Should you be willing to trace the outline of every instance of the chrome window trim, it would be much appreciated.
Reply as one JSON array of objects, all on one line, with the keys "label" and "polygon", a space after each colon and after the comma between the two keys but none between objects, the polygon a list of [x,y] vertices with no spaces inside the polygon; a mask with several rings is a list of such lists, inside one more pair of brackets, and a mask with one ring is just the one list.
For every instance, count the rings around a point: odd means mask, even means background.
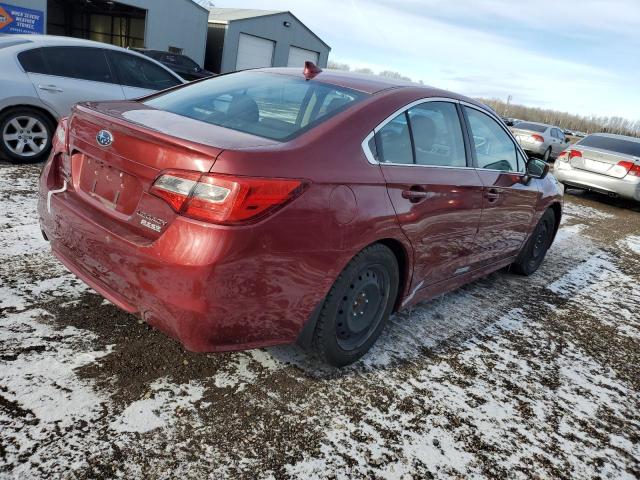
[{"label": "chrome window trim", "polygon": [[377,165],[381,162],[379,162],[374,158],[373,154],[370,149],[368,144],[371,139],[375,135],[375,131],[376,130],[372,131],[366,136],[361,145],[366,158],[367,158],[368,162],[373,165]]},{"label": "chrome window trim", "polygon": [[[476,105],[463,101],[459,101],[458,103],[463,106],[469,107],[478,111],[485,114],[496,121],[497,124],[505,131],[516,147],[517,150],[519,150],[525,160],[529,158],[528,156],[517,141],[510,130],[500,121],[498,116],[492,112],[481,108]],[[488,171],[501,172],[511,174],[517,174],[523,177],[527,172],[496,170],[498,169],[489,169],[478,167],[473,167],[479,170]]]},{"label": "chrome window trim", "polygon": [[380,162],[375,159],[368,145],[370,139],[396,117],[410,109],[425,103],[438,102],[447,102],[455,105],[461,103],[459,100],[446,97],[426,97],[414,101],[398,109],[387,117],[372,130],[365,138],[361,144],[364,154],[370,164],[375,165],[415,167],[432,168],[461,169],[475,169],[475,167],[463,166],[442,166],[438,165],[408,164],[385,162]]}]

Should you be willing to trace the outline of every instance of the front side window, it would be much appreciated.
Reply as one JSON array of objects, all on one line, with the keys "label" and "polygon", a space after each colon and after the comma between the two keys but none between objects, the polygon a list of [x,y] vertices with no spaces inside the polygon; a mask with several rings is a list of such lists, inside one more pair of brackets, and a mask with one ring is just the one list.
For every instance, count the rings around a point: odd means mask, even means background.
[{"label": "front side window", "polygon": [[366,94],[336,86],[283,75],[261,72],[246,71],[222,76],[199,82],[156,96],[145,101],[146,105],[219,126],[276,140],[287,140],[315,126],[362,99]]},{"label": "front side window", "polygon": [[376,141],[378,160],[383,163],[404,164],[413,164],[414,160],[412,147],[411,136],[407,119],[407,113],[405,112],[397,116],[380,129],[376,135]]},{"label": "front side window", "polygon": [[175,86],[181,83],[178,79],[159,66],[139,56],[113,50],[109,50],[108,55],[121,84],[127,86],[152,90],[161,90]]},{"label": "front side window", "polygon": [[46,47],[42,49],[42,54],[48,67],[49,74],[57,76],[107,83],[113,83],[113,79],[106,59],[103,50],[99,48],[85,47]]},{"label": "front side window", "polygon": [[450,102],[427,102],[412,108],[408,111],[414,142],[416,163],[422,165],[460,167],[466,166],[466,155],[462,131],[456,107]]},{"label": "front side window", "polygon": [[497,122],[489,116],[473,108],[463,107],[467,116],[478,168],[515,172],[519,171],[517,157],[517,150],[514,143],[510,137]]}]

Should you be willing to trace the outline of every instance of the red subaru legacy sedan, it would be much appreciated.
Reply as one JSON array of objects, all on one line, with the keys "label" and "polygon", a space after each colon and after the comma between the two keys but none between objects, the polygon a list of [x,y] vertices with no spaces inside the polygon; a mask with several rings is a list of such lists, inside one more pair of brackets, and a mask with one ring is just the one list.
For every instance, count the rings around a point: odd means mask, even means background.
[{"label": "red subaru legacy sedan", "polygon": [[59,260],[105,298],[179,340],[191,351],[226,351],[297,342],[316,351],[326,362],[339,367],[353,362],[370,349],[393,311],[441,294],[505,266],[525,275],[537,270],[558,229],[562,205],[561,190],[545,163],[527,157],[495,113],[482,104],[454,93],[388,79],[331,71],[279,69],[241,71],[175,88],[134,101],[91,102],[77,105],[68,119],[60,121],[52,153],[41,176],[39,210],[42,230]]}]

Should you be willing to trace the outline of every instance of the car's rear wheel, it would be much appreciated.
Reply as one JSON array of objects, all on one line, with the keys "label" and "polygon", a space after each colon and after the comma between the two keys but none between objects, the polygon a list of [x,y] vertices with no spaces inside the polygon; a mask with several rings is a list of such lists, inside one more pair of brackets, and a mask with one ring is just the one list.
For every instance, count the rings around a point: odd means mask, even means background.
[{"label": "car's rear wheel", "polygon": [[381,244],[375,244],[366,248],[353,258],[337,278],[326,298],[316,325],[313,344],[315,350],[323,360],[333,366],[340,367],[353,363],[365,354],[376,341],[389,317],[397,297],[399,281],[399,269],[396,257],[389,248]]},{"label": "car's rear wheel", "polygon": [[542,157],[542,159],[546,162],[548,162],[551,156],[552,150],[550,146],[545,152]]},{"label": "car's rear wheel", "polygon": [[49,153],[55,126],[46,115],[35,109],[27,107],[9,109],[0,116],[0,150],[11,162],[34,162],[43,161]]},{"label": "car's rear wheel", "polygon": [[548,209],[543,215],[531,236],[520,253],[516,260],[512,265],[512,270],[523,275],[530,275],[536,271],[540,266],[546,255],[546,253],[552,242],[555,226],[555,214],[552,209]]}]

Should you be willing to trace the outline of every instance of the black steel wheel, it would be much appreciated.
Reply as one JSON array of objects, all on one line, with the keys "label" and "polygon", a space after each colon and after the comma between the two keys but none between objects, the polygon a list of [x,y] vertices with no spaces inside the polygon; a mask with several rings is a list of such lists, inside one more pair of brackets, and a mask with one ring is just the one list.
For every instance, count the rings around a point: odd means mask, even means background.
[{"label": "black steel wheel", "polygon": [[313,346],[316,352],[330,365],[341,367],[354,362],[367,352],[376,341],[391,313],[397,297],[399,280],[398,262],[393,252],[383,244],[375,244],[366,248],[353,258],[336,280],[325,300],[316,327]]},{"label": "black steel wheel", "polygon": [[512,266],[512,270],[523,275],[529,275],[535,272],[541,265],[551,244],[555,227],[555,214],[552,209],[548,209],[543,215],[531,236],[520,253],[516,261]]}]

